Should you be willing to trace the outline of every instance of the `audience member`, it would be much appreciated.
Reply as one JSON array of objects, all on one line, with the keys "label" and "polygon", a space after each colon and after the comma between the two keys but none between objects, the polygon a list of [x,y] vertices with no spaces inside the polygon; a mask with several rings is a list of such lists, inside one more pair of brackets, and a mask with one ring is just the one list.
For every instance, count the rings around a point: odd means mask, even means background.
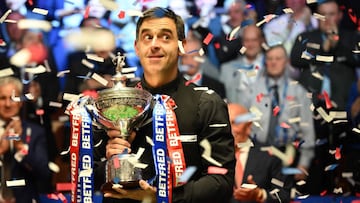
[{"label": "audience member", "polygon": [[220,65],[228,61],[235,59],[239,55],[239,51],[242,45],[241,43],[243,30],[242,28],[249,24],[254,24],[254,20],[249,18],[249,10],[251,9],[246,9],[246,0],[231,0],[224,3],[224,8],[227,13],[223,18],[222,28],[220,36],[215,39],[215,43],[219,45],[216,50],[216,53],[220,63]]},{"label": "audience member", "polygon": [[312,30],[318,28],[318,22],[316,18],[312,14],[310,8],[306,6],[306,0],[285,0],[287,8],[292,9],[292,12],[283,14],[272,20],[264,25],[263,29],[267,43],[271,45],[272,44],[282,43],[286,49],[289,56],[297,36],[303,32]]},{"label": "audience member", "polygon": [[[230,199],[233,185],[235,161],[233,147],[233,143],[226,105],[222,99],[215,93],[210,91],[196,90],[194,84],[185,85],[186,81],[178,71],[178,57],[181,53],[178,46],[178,41],[182,41],[185,47],[185,40],[184,25],[182,19],[169,9],[155,7],[144,12],[142,17],[138,20],[135,47],[137,53],[144,68],[144,77],[136,86],[148,91],[153,94],[168,94],[172,103],[176,105],[175,112],[180,136],[186,135],[195,138],[182,141],[182,149],[187,166],[196,166],[197,170],[185,184],[178,186],[173,185],[172,202],[226,202]],[[122,153],[124,149],[135,153],[141,146],[145,150],[139,161],[149,165],[142,171],[142,179],[147,180],[155,176],[152,146],[147,143],[145,137],[152,137],[153,127],[151,122],[137,130],[134,139],[127,141],[118,137],[120,132],[116,130],[108,130],[107,133],[110,137],[106,147],[101,154],[109,159],[112,155]],[[143,200],[145,195],[149,195],[151,199],[155,199],[154,187],[141,180],[140,185],[143,189],[133,190],[125,190],[113,187],[117,192],[106,191],[105,197],[114,197],[122,199],[116,202],[129,202],[126,198],[130,198],[139,201]],[[211,147],[211,157],[221,164],[222,169],[227,171],[223,174],[208,172],[208,167],[216,167],[213,163],[202,156],[204,149],[199,144],[207,140]],[[94,169],[101,176],[105,174],[100,165]]]},{"label": "audience member", "polygon": [[[324,116],[331,111],[345,111],[349,100],[349,90],[356,79],[355,68],[360,66],[360,61],[357,55],[352,52],[358,48],[357,44],[360,39],[355,33],[341,28],[339,24],[343,15],[336,0],[329,0],[318,3],[317,12],[325,18],[319,21],[319,28],[313,31],[303,33],[298,36],[291,53],[291,62],[294,67],[300,70],[299,82],[312,94],[312,98],[314,109],[315,126],[317,139],[326,141],[319,149],[319,159],[321,164],[320,168],[333,162],[327,160],[329,147],[333,149],[340,146],[343,142],[348,128],[348,123],[339,123],[335,124]],[[320,112],[319,110],[323,110],[325,114]],[[323,185],[330,185],[329,183]]]},{"label": "audience member", "polygon": [[[94,33],[100,34],[105,32],[108,39],[103,37],[104,43],[109,44],[109,46],[96,46],[91,47],[91,51],[86,52],[85,50],[81,49],[68,55],[68,60],[69,72],[66,76],[65,86],[64,93],[78,94],[85,91],[90,90],[90,91],[99,90],[107,87],[111,87],[113,83],[112,84],[111,78],[116,72],[114,64],[112,60],[118,53],[125,54],[125,52],[123,49],[115,47],[115,37],[109,29],[95,27],[99,22],[99,18],[93,18],[89,17],[81,23],[84,33],[84,39],[85,37],[89,38],[89,41],[94,41],[98,36],[94,35]],[[95,73],[103,77],[107,81],[107,85],[101,83],[97,80],[93,79],[92,77]],[[101,60],[96,60],[95,56]],[[95,57],[87,57],[90,55]],[[89,44],[91,46],[95,44]]]},{"label": "audience member", "polygon": [[212,63],[218,68],[220,64],[218,58],[216,54],[215,45],[215,38],[220,36],[221,32],[221,24],[220,17],[217,15],[215,7],[217,3],[217,0],[195,0],[194,3],[195,3],[195,7],[197,12],[191,17],[187,19],[186,24],[187,24],[193,28],[196,29],[197,27],[201,27],[209,29],[209,34],[206,44],[207,42],[208,48],[208,55],[211,62]]},{"label": "audience member", "polygon": [[[10,177],[5,177],[7,181],[16,180],[24,180],[26,184],[10,188],[17,202],[26,202],[39,201],[39,185],[47,184],[44,181],[49,181],[50,171],[48,165],[48,159],[46,145],[46,139],[45,130],[40,126],[34,123],[28,122],[20,117],[20,110],[22,106],[22,101],[14,101],[15,98],[22,98],[22,84],[18,79],[11,77],[4,77],[0,79],[0,119],[4,122],[6,126],[2,136],[8,136],[8,139],[13,143],[9,153],[10,158],[7,163],[3,163],[3,166],[10,166]],[[17,135],[20,140],[13,140]],[[2,187],[6,187],[3,184]]]},{"label": "audience member", "polygon": [[[253,115],[248,112],[246,108],[239,104],[233,103],[228,103],[228,109],[230,122],[234,139],[235,155],[237,161],[235,171],[235,182],[232,202],[272,202],[290,202],[290,189],[292,186],[292,182],[291,178],[282,174],[282,163],[280,159],[266,152],[261,150],[261,145],[254,145],[250,138]],[[258,187],[252,188],[248,188],[241,183],[254,184]],[[274,180],[278,180],[280,184],[277,185]],[[279,190],[276,192],[272,192],[275,190]]]},{"label": "audience member", "polygon": [[[311,102],[306,94],[306,90],[300,85],[291,80],[288,76],[287,71],[288,59],[285,48],[280,45],[269,48],[266,53],[265,62],[266,66],[264,75],[258,78],[255,85],[251,86],[251,94],[245,99],[248,101],[243,104],[248,108],[256,109],[260,118],[256,125],[253,126],[252,135],[255,141],[280,148],[284,151],[289,150],[294,147],[293,142],[302,142],[298,149],[300,153],[299,160],[296,162],[295,154],[289,153],[288,159],[283,160],[285,165],[289,165],[293,163],[299,168],[303,170],[308,170],[314,156],[315,138],[314,128],[310,106]],[[305,179],[305,172],[301,175],[297,175],[296,179]]]},{"label": "audience member", "polygon": [[185,78],[190,81],[200,86],[204,86],[208,87],[216,92],[223,98],[225,98],[225,89],[223,84],[216,79],[219,75],[219,70],[210,63],[208,58],[206,54],[202,55],[200,54],[201,50],[205,52],[206,48],[202,45],[203,37],[201,33],[207,33],[205,27],[204,30],[206,31],[201,31],[200,27],[197,29],[193,29],[189,30],[186,40],[187,42],[185,48],[186,54],[182,55],[180,61],[181,65],[179,70],[183,72]]},{"label": "audience member", "polygon": [[243,31],[243,47],[244,51],[242,55],[233,60],[223,64],[221,67],[220,77],[220,81],[224,83],[225,87],[226,94],[226,98],[231,102],[238,103],[243,103],[243,99],[246,98],[244,95],[248,94],[251,87],[257,79],[259,75],[263,72],[264,61],[264,57],[262,48],[262,44],[264,40],[263,34],[260,28],[259,28],[254,25],[250,25],[245,27]]}]

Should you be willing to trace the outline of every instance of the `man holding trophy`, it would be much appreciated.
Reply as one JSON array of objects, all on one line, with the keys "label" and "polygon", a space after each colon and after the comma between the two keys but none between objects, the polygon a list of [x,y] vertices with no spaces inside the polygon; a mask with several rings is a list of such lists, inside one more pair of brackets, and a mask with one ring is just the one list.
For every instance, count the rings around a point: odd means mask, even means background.
[{"label": "man holding trophy", "polygon": [[[100,110],[105,117],[118,117],[120,112],[126,111],[128,116],[133,116],[140,112],[144,118],[140,125],[132,127],[131,123],[120,123],[115,127],[108,127],[104,147],[94,147],[94,153],[95,165],[94,170],[95,184],[107,182],[102,188],[104,195],[104,202],[140,202],[146,199],[150,202],[199,202],[226,202],[232,197],[235,161],[233,143],[226,104],[214,91],[198,87],[191,83],[189,85],[178,70],[178,58],[183,53],[183,47],[185,43],[184,24],[181,18],[169,9],[155,7],[144,12],[137,22],[135,49],[144,70],[143,78],[132,88],[126,87],[116,92],[126,92],[126,89],[133,89],[130,94],[135,94],[147,102],[149,92],[152,101],[148,111],[146,104],[138,105],[131,110],[113,106],[120,98],[110,99],[112,104],[105,107],[106,111]],[[120,168],[127,167],[128,162],[132,162],[134,156],[138,159],[139,163],[135,163],[141,170],[134,169],[129,172],[134,176],[131,181],[122,177],[127,173],[123,168],[120,175]],[[101,108],[104,103],[101,99],[107,97],[107,93],[100,93],[96,105]],[[190,177],[184,178],[184,171],[188,173],[190,168],[194,169]],[[106,163],[98,161],[102,157],[106,157]],[[123,157],[127,157],[127,162],[123,161]],[[107,122],[99,122],[105,125]],[[112,89],[114,95],[116,90]]]}]

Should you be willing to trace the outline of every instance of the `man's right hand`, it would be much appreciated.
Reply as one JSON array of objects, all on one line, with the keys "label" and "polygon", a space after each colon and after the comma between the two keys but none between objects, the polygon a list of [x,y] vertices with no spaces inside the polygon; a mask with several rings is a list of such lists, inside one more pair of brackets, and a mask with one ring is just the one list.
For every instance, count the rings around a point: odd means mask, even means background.
[{"label": "man's right hand", "polygon": [[128,151],[126,152],[131,153],[131,143],[135,137],[136,133],[134,132],[131,133],[127,140],[123,139],[120,135],[121,135],[120,130],[117,128],[113,129],[109,129],[107,132],[107,134],[110,138],[106,146],[106,156],[108,160],[112,155],[119,154],[123,153],[126,148],[127,150]]}]

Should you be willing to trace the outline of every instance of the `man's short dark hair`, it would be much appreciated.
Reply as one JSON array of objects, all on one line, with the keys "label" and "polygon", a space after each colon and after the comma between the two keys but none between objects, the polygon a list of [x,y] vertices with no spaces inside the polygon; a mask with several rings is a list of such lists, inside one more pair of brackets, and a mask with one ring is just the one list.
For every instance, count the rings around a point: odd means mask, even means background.
[{"label": "man's short dark hair", "polygon": [[139,30],[144,21],[144,20],[149,19],[163,18],[165,17],[169,18],[173,20],[176,26],[178,39],[181,41],[185,39],[184,23],[181,17],[174,13],[171,9],[159,7],[155,7],[150,9],[149,9],[144,12],[142,17],[139,18],[137,22],[136,29],[136,40],[138,40],[139,34]]}]

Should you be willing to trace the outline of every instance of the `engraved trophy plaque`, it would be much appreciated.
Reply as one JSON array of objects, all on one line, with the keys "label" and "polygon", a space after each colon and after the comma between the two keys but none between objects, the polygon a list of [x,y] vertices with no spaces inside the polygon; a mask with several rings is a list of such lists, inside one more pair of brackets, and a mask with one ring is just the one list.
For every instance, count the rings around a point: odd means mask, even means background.
[{"label": "engraved trophy plaque", "polygon": [[[96,123],[100,125],[101,128],[108,129],[116,127],[120,129],[121,134],[118,136],[124,139],[128,139],[132,130],[137,127],[140,127],[144,121],[152,103],[153,99],[152,95],[148,92],[144,90],[131,87],[126,87],[125,83],[126,77],[121,72],[125,57],[118,55],[115,59],[117,69],[116,74],[113,78],[114,82],[114,86],[111,88],[99,91],[97,99],[93,100],[91,105],[87,105],[87,109],[92,115]],[[112,184],[120,184],[124,189],[129,189],[138,187],[138,183],[141,178],[141,168],[137,167],[138,161],[135,156],[135,154],[131,154],[124,152],[120,154],[113,155],[106,163],[106,173],[105,171],[106,182],[102,187],[102,191],[107,191],[112,190]]]}]

